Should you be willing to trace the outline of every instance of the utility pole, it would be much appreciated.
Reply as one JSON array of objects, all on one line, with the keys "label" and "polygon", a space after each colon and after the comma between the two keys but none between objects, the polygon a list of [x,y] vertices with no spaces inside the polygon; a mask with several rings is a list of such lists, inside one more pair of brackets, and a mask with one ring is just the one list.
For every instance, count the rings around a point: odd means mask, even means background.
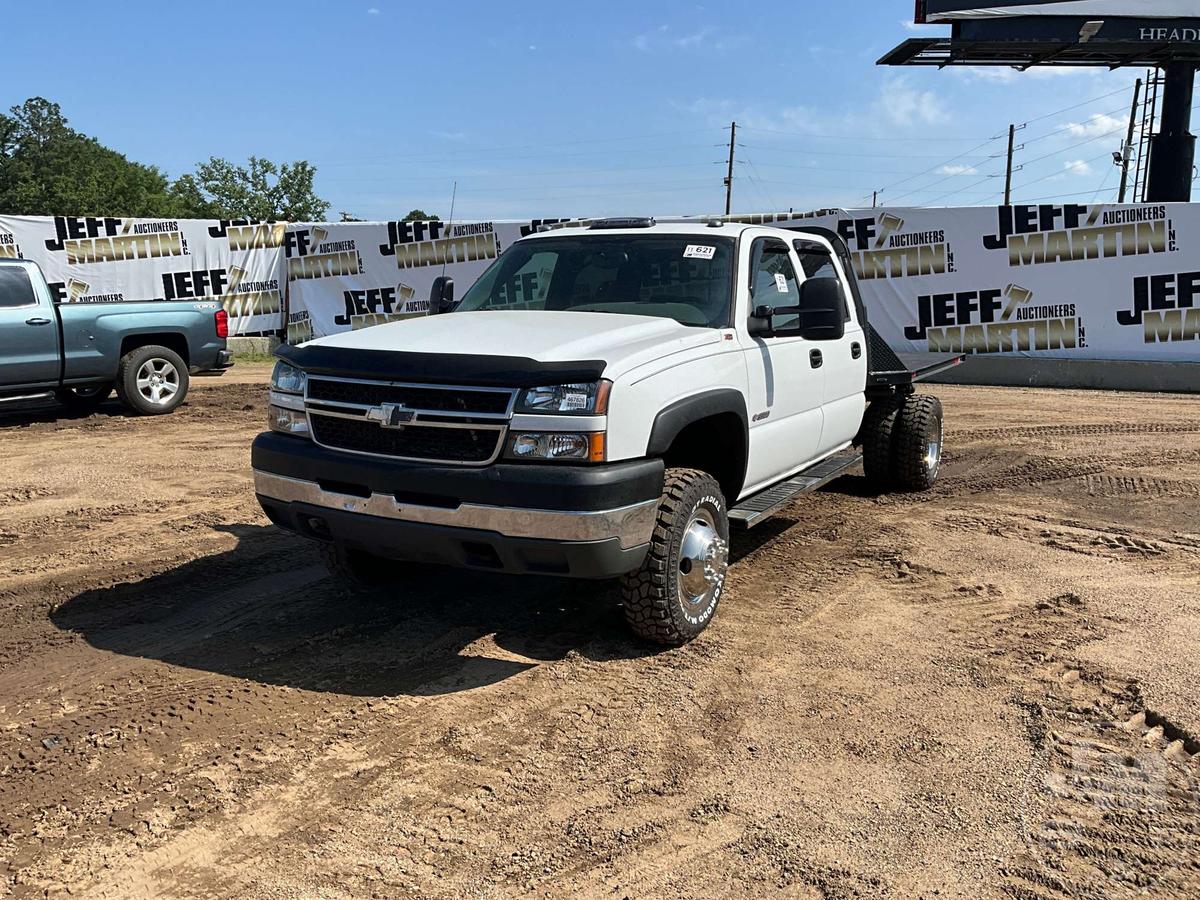
[{"label": "utility pole", "polygon": [[736,135],[736,123],[734,120],[731,125],[730,137],[728,155],[728,162],[727,175],[724,181],[726,189],[725,215],[730,215],[731,211],[734,155]]},{"label": "utility pole", "polygon": [[1011,204],[1011,194],[1013,167],[1015,124],[1010,124],[1008,135],[1006,175],[1004,197],[1004,205],[1007,206]]},{"label": "utility pole", "polygon": [[877,204],[877,198],[878,190],[873,191],[872,198],[872,208],[876,208]]},{"label": "utility pole", "polygon": [[1142,81],[1139,77],[1135,83],[1135,87],[1131,107],[1126,139],[1122,150],[1121,173],[1118,202],[1124,204],[1126,197],[1129,165],[1132,154],[1132,142]]}]

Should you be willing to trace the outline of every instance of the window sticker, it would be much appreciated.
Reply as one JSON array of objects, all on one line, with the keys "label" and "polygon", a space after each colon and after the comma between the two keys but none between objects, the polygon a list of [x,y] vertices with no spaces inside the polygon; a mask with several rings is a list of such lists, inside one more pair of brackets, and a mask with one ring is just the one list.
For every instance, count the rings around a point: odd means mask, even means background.
[{"label": "window sticker", "polygon": [[781,293],[787,293],[788,291],[787,279],[782,273],[775,273],[774,277],[777,291]]},{"label": "window sticker", "polygon": [[691,258],[709,260],[713,259],[715,252],[715,246],[705,245],[686,245],[682,258]]}]

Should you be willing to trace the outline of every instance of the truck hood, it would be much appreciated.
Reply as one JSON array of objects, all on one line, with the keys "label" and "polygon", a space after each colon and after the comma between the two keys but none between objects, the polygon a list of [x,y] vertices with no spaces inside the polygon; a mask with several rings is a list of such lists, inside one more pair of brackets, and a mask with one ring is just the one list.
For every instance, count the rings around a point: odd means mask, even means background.
[{"label": "truck hood", "polygon": [[647,361],[723,340],[719,329],[685,326],[669,318],[589,312],[557,311],[494,311],[490,310],[414,318],[317,339],[301,346],[307,348],[459,355],[467,354],[477,357],[522,357],[545,363],[602,360],[605,377],[614,378]]}]

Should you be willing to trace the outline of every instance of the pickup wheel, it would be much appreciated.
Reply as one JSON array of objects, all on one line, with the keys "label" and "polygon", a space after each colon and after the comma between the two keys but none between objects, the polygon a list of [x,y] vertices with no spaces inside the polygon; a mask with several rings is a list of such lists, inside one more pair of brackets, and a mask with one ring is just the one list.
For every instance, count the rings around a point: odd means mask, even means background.
[{"label": "pickup wheel", "polygon": [[384,586],[397,580],[397,568],[381,558],[361,551],[349,549],[336,544],[321,542],[314,542],[319,556],[329,572],[335,579],[354,589],[371,589]]},{"label": "pickup wheel", "polygon": [[622,578],[622,596],[626,621],[634,633],[644,639],[668,646],[679,646],[698,636],[713,618],[722,593],[728,565],[729,527],[724,497],[716,480],[705,471],[678,468],[668,469],[649,550],[641,568]]},{"label": "pickup wheel", "polygon": [[112,391],[112,384],[90,385],[58,389],[54,393],[56,400],[72,412],[83,413],[90,413],[99,407],[110,395]]},{"label": "pickup wheel", "polygon": [[890,397],[871,402],[866,411],[861,431],[864,473],[873,486],[883,491],[896,486],[894,456],[896,425],[903,403],[903,398]]},{"label": "pickup wheel", "polygon": [[907,398],[900,410],[894,426],[894,475],[897,486],[904,490],[915,491],[926,490],[935,483],[940,469],[944,434],[942,405],[935,396],[915,395]]},{"label": "pickup wheel", "polygon": [[157,415],[170,413],[184,401],[189,385],[188,367],[176,352],[164,346],[148,345],[136,348],[123,356],[119,364],[116,388],[120,400],[130,409],[143,415]]}]

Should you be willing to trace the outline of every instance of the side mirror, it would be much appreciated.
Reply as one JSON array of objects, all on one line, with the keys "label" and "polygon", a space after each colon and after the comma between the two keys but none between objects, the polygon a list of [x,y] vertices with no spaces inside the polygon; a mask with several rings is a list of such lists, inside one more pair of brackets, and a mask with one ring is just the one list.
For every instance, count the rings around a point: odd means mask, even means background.
[{"label": "side mirror", "polygon": [[437,276],[431,286],[428,315],[439,315],[450,311],[454,304],[454,285],[453,278],[449,276]]},{"label": "side mirror", "polygon": [[798,332],[802,337],[811,340],[839,340],[845,334],[845,309],[840,285],[835,279],[825,278],[807,279],[801,286],[800,293]]},{"label": "side mirror", "polygon": [[771,337],[774,333],[772,326],[772,317],[775,312],[774,308],[768,305],[757,305],[754,309],[748,321],[747,329],[750,336],[760,338]]}]

